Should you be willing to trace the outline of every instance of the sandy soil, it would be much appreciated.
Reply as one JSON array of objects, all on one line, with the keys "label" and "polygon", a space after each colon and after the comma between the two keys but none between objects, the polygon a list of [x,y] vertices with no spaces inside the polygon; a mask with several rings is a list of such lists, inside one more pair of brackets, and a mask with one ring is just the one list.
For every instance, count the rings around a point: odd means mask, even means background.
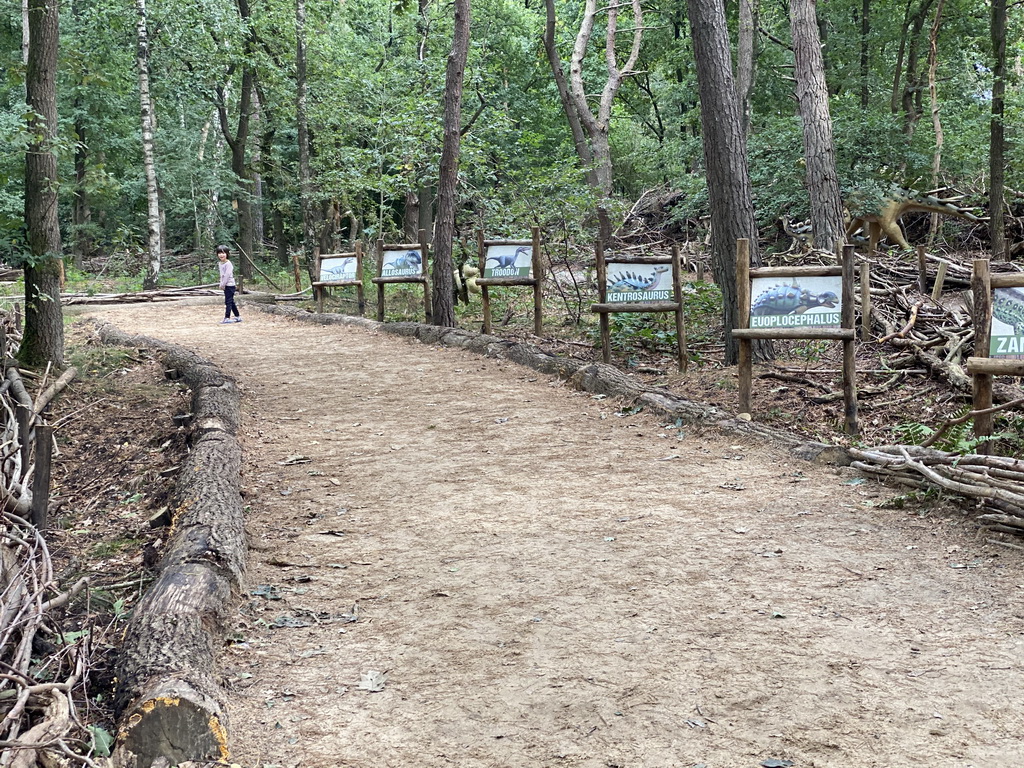
[{"label": "sandy soil", "polygon": [[241,325],[218,325],[219,307],[150,305],[95,311],[120,327],[193,348],[239,379],[243,395],[244,485],[251,551],[247,584],[221,670],[231,695],[231,738],[236,760],[247,768],[425,766],[739,767],[744,766],[1019,766],[1024,764],[1022,634],[1024,571],[1019,553],[988,545],[961,515],[880,508],[895,493],[843,471],[796,461],[768,447],[667,427],[646,414],[620,415],[621,404],[569,390],[556,380],[508,363],[350,327],[313,327],[248,310]]}]

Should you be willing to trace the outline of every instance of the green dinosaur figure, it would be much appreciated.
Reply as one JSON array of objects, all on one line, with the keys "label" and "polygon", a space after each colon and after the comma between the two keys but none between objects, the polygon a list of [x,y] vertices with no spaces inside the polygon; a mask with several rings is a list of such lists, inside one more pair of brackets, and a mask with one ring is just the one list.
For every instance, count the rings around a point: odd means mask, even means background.
[{"label": "green dinosaur figure", "polygon": [[[913,212],[928,212],[951,216],[976,223],[985,220],[955,202],[963,197],[941,198],[937,197],[931,192],[921,195],[917,195],[904,189],[894,188],[893,192],[874,205],[867,205],[858,214],[849,214],[846,231],[847,241],[859,230],[867,231],[872,252],[883,235],[906,250],[912,250],[899,223],[903,215]],[[851,202],[855,202],[855,196],[851,195]]]}]

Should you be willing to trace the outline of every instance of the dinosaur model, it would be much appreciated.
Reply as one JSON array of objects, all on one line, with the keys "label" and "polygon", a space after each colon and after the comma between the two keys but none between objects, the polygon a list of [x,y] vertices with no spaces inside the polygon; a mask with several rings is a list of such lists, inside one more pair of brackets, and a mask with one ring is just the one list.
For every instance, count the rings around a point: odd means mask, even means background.
[{"label": "dinosaur model", "polygon": [[901,189],[895,189],[892,194],[880,201],[878,205],[873,206],[855,215],[851,214],[846,229],[846,235],[848,242],[856,232],[862,230],[867,232],[872,251],[883,235],[906,250],[912,250],[912,246],[907,241],[899,222],[905,214],[915,212],[928,212],[951,216],[976,223],[984,220],[967,209],[956,204],[962,196],[942,199],[932,194],[943,190],[935,190],[920,196]]}]

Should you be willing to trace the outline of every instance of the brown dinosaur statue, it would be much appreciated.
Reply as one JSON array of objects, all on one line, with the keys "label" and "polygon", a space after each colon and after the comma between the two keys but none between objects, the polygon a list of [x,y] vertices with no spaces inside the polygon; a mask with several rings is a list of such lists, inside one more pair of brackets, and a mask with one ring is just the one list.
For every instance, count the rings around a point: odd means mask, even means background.
[{"label": "brown dinosaur statue", "polygon": [[912,250],[912,246],[907,241],[899,222],[905,214],[913,212],[928,212],[951,216],[973,222],[980,222],[984,220],[970,211],[956,204],[960,197],[942,199],[929,192],[919,197],[902,190],[881,201],[873,212],[862,212],[856,215],[850,215],[846,230],[847,241],[859,230],[868,232],[869,248],[873,252],[882,234],[905,250]]}]

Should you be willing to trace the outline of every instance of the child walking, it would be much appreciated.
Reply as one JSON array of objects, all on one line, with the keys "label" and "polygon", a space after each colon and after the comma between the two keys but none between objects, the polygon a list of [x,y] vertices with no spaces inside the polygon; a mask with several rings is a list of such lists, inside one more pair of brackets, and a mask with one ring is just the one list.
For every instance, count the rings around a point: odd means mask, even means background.
[{"label": "child walking", "polygon": [[[225,303],[225,315],[221,323],[242,322],[234,297],[236,289],[236,285],[233,275],[233,263],[229,260],[230,250],[227,245],[219,245],[216,249],[216,254],[219,260],[220,286],[224,291]],[[233,312],[235,319],[230,318]]]}]

